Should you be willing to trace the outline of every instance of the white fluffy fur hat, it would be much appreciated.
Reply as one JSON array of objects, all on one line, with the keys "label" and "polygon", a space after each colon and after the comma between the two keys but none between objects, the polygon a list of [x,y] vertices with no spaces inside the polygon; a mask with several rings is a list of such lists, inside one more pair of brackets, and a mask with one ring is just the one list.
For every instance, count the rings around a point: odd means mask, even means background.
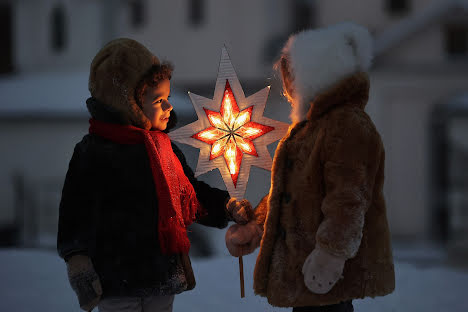
[{"label": "white fluffy fur hat", "polygon": [[294,98],[295,103],[291,116],[294,122],[304,121],[310,107],[309,103],[319,94],[326,90],[345,77],[361,71],[367,72],[371,66],[372,54],[372,38],[367,29],[354,23],[346,22],[320,29],[303,31],[290,37],[282,51],[282,55],[289,58],[290,70],[293,76]]}]

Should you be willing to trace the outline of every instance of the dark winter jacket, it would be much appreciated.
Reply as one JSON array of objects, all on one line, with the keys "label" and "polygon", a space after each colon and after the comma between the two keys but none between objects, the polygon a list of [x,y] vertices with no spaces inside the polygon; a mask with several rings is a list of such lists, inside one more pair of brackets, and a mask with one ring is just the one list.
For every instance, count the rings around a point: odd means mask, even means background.
[{"label": "dark winter jacket", "polygon": [[[163,255],[160,250],[158,239],[158,200],[147,154],[144,144],[124,145],[113,142],[93,134],[88,134],[76,145],[65,180],[60,206],[57,248],[60,256],[65,259],[76,253],[89,255],[100,278],[103,288],[103,297],[112,296],[131,296],[146,292],[161,294],[174,294],[191,289],[196,285],[188,255]],[[173,144],[173,149],[180,161],[187,176],[193,185],[199,201],[209,213],[197,223],[220,228],[227,227],[228,217],[224,208],[229,194],[196,180],[181,151]],[[87,103],[89,111],[94,118],[107,122],[122,123],[119,115],[108,107],[90,98]]]}]

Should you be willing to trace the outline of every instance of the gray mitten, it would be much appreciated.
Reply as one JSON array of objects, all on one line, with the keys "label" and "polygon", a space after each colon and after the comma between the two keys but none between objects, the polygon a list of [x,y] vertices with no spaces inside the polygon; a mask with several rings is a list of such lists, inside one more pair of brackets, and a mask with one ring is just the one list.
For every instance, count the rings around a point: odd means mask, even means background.
[{"label": "gray mitten", "polygon": [[324,294],[329,292],[342,276],[344,266],[346,259],[331,254],[317,246],[309,255],[305,261],[302,270],[304,277],[304,282],[307,288],[312,292],[318,294]]},{"label": "gray mitten", "polygon": [[90,311],[97,306],[102,294],[102,287],[98,276],[89,257],[84,255],[73,255],[67,262],[67,269],[69,281],[72,288],[78,296],[78,300],[81,308],[86,311]]}]

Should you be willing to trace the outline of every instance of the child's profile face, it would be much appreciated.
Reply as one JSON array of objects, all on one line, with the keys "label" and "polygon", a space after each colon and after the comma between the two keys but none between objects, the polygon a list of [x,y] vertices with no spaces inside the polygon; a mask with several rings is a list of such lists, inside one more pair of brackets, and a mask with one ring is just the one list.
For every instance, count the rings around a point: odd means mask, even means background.
[{"label": "child's profile face", "polygon": [[150,120],[152,125],[152,129],[156,129],[162,131],[166,129],[172,107],[168,100],[170,93],[170,82],[167,78],[158,83],[155,87],[149,87],[147,88],[143,97],[142,110],[146,117]]}]

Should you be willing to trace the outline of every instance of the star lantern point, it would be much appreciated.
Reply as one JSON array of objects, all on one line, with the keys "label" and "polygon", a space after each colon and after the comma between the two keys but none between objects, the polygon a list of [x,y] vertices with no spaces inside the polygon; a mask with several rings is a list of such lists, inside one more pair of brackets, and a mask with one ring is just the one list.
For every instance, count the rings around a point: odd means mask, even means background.
[{"label": "star lantern point", "polygon": [[193,135],[191,137],[211,145],[210,161],[223,155],[234,185],[236,188],[239,173],[242,162],[243,154],[246,154],[258,157],[258,155],[253,140],[275,129],[269,126],[256,123],[251,121],[253,109],[253,105],[246,108],[241,111],[238,105],[228,80],[226,82],[220,109],[220,112],[216,112],[203,107],[204,111],[210,123],[210,127]]},{"label": "star lantern point", "polygon": [[270,89],[267,87],[246,98],[225,48],[223,48],[213,99],[209,99],[192,93],[188,93],[197,114],[199,120],[169,133],[172,140],[199,148],[200,154],[195,174],[197,176],[217,168],[220,172],[231,197],[243,198],[249,177],[250,169],[252,165],[271,171],[272,159],[267,149],[267,145],[283,137],[290,125],[264,117],[263,113]]}]

